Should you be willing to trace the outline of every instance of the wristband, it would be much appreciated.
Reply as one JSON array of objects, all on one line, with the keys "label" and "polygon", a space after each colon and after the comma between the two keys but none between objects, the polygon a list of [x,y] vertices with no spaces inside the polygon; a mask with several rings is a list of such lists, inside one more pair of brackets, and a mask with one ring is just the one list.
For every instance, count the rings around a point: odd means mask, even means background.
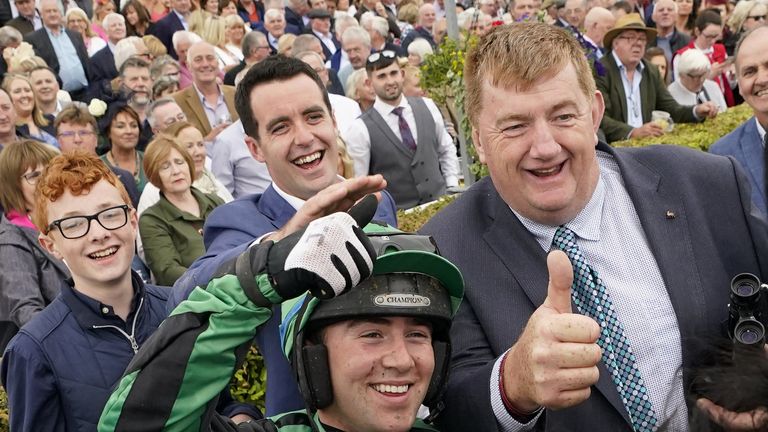
[{"label": "wristband", "polygon": [[525,412],[517,409],[507,397],[504,385],[504,367],[510,351],[507,351],[504,355],[500,364],[499,383],[499,390],[503,404],[508,413],[518,422],[522,424],[527,424],[542,410],[541,406],[530,412]]}]

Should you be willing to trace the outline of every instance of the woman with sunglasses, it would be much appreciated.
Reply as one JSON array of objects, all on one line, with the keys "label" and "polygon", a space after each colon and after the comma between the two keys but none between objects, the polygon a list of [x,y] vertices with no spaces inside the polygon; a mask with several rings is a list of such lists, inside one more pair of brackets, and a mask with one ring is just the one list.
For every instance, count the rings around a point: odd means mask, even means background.
[{"label": "woman with sunglasses", "polygon": [[745,32],[760,25],[765,24],[768,12],[768,5],[762,2],[753,0],[743,0],[737,3],[726,23],[724,34],[723,43],[729,56],[733,56],[737,42]]},{"label": "woman with sunglasses", "polygon": [[34,191],[42,171],[49,161],[57,155],[57,151],[48,145],[32,140],[23,140],[8,144],[0,154],[0,203],[6,212],[0,220],[0,349],[4,350],[10,338],[37,313],[47,306],[58,294],[63,280],[69,277],[69,272],[63,262],[55,258],[41,247],[38,242],[38,231],[31,221],[31,216],[35,209]]},{"label": "woman with sunglasses", "polygon": [[162,134],[148,145],[144,160],[144,169],[151,183],[160,190],[160,198],[158,202],[145,210],[141,215],[139,221],[139,229],[145,260],[153,275],[157,284],[171,286],[205,250],[202,234],[202,229],[208,215],[219,205],[223,204],[223,200],[213,193],[207,194],[191,186],[196,177],[195,162],[187,150],[176,140]]}]

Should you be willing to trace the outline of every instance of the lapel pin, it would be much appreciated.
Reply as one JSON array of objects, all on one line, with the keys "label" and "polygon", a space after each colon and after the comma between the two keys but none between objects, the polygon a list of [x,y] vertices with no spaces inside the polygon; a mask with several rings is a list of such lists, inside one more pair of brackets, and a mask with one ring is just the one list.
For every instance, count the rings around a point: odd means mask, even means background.
[{"label": "lapel pin", "polygon": [[667,210],[666,213],[666,219],[675,219],[676,217],[676,213],[671,210]]}]

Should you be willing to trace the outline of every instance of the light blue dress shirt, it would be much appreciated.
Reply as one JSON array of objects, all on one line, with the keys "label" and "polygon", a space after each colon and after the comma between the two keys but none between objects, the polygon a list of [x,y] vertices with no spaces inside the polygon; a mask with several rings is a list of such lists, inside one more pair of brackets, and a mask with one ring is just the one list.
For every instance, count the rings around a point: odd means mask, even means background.
[{"label": "light blue dress shirt", "polygon": [[47,33],[54,49],[56,55],[59,62],[59,76],[63,83],[62,89],[69,92],[73,92],[78,91],[88,86],[88,82],[85,71],[75,48],[71,40],[62,27],[57,33],[52,32],[50,28],[45,27]]}]

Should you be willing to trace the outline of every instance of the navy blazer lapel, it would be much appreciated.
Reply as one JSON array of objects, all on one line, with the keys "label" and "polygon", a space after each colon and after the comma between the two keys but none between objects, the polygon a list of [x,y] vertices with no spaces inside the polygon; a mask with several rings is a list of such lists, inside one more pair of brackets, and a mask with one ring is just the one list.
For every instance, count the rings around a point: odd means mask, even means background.
[{"label": "navy blazer lapel", "polygon": [[[705,309],[704,301],[707,297],[703,290],[694,254],[684,201],[669,185],[664,183],[662,176],[650,167],[641,163],[630,154],[615,151],[607,145],[602,144],[597,148],[614,155],[619,165],[626,189],[631,197],[650,248],[659,268],[677,318],[681,339],[686,340],[697,334],[697,329],[692,323],[704,321],[706,317],[701,317]],[[689,358],[686,354],[686,344],[683,342],[683,358]],[[685,286],[685,290],[674,288]]]},{"label": "navy blazer lapel", "polygon": [[274,228],[279,229],[286,224],[289,219],[296,213],[296,210],[281,196],[277,193],[272,184],[270,185],[261,196],[257,204],[258,210],[264,215],[269,218]]},{"label": "navy blazer lapel", "polygon": [[[496,206],[489,213],[493,221],[483,237],[485,241],[504,264],[509,271],[511,276],[525,293],[535,307],[539,307],[547,297],[548,279],[548,272],[546,266],[546,257],[547,253],[514,214],[500,196],[495,196]],[[599,366],[599,380],[594,386],[622,416],[629,425],[630,421],[624,406],[605,366],[600,361]]]},{"label": "navy blazer lapel", "polygon": [[753,178],[753,184],[757,184],[759,192],[762,196],[766,195],[765,187],[764,172],[765,169],[763,161],[764,161],[763,149],[758,130],[757,130],[755,118],[751,117],[743,129],[741,135],[737,139],[738,145],[744,153],[744,159],[746,162],[746,167],[747,174]]},{"label": "navy blazer lapel", "polygon": [[[522,289],[536,308],[544,302],[547,295],[548,275],[546,267],[546,253],[539,244],[494,189],[495,194],[494,199],[495,203],[488,213],[492,221],[488,229],[483,236],[485,241],[509,271],[511,277]],[[514,283],[510,279],[510,284]]]}]

